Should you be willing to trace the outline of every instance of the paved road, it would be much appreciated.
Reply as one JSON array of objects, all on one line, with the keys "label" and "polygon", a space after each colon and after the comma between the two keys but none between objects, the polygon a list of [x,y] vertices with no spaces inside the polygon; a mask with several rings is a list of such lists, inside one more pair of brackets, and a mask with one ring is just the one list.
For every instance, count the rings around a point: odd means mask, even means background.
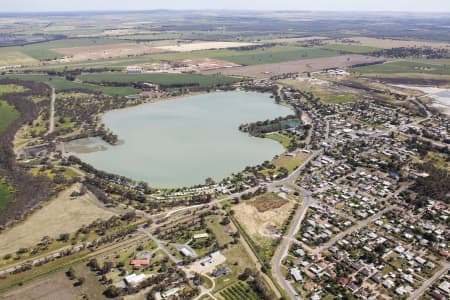
[{"label": "paved road", "polygon": [[51,90],[52,90],[51,99],[50,109],[49,124],[49,129],[48,133],[50,134],[50,133],[54,132],[55,126],[55,107],[55,103],[56,97],[55,88],[52,87]]},{"label": "paved road", "polygon": [[424,282],[421,287],[413,292],[408,298],[408,300],[414,300],[419,298],[429,287],[433,285],[433,283],[437,281],[440,277],[447,273],[450,269],[450,264],[446,262],[441,262],[441,265],[443,265],[443,268],[432,277]]},{"label": "paved road", "polygon": [[290,283],[286,280],[281,271],[282,261],[288,253],[291,242],[291,240],[299,230],[302,222],[310,205],[312,204],[313,200],[310,194],[304,196],[302,204],[296,213],[292,221],[292,224],[287,235],[283,239],[280,246],[274,256],[272,263],[272,269],[274,270],[274,274],[277,280],[282,287],[288,294],[291,299],[299,299],[295,290]]}]

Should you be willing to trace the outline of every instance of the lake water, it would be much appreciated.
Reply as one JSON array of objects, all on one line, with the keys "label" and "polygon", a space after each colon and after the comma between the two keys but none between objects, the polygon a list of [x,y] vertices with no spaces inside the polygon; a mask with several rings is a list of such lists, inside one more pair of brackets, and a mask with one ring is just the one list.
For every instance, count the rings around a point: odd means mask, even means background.
[{"label": "lake water", "polygon": [[76,151],[75,155],[98,169],[117,174],[123,175],[136,180],[143,180],[156,187],[178,187],[202,184],[206,178],[210,177],[218,181],[249,166],[257,165],[266,160],[270,160],[276,155],[283,153],[283,147],[276,141],[252,137],[238,130],[240,124],[279,117],[293,114],[292,109],[276,104],[269,94],[246,92],[218,92],[147,104],[109,112],[104,115],[103,121],[110,130],[119,136],[123,143],[116,146],[110,146],[96,142],[94,149],[104,151],[86,151],[70,144],[66,146],[66,151]]}]

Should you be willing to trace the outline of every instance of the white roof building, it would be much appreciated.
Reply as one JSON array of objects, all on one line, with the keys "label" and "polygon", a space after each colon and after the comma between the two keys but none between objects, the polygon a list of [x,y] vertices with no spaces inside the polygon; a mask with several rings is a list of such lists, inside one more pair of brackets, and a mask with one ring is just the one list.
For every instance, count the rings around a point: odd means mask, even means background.
[{"label": "white roof building", "polygon": [[133,274],[130,275],[125,277],[124,279],[126,283],[127,284],[133,286],[138,284],[147,278],[148,277],[144,274],[140,274],[138,275],[133,273]]}]

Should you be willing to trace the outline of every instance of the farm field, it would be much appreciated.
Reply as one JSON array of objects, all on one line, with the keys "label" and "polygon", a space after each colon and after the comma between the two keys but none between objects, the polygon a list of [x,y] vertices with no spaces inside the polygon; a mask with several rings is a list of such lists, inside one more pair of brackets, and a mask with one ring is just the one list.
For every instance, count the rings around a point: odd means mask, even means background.
[{"label": "farm field", "polygon": [[430,62],[426,62],[422,60],[418,61],[410,60],[401,60],[397,61],[389,62],[386,63],[362,67],[358,67],[351,69],[355,72],[366,75],[383,74],[410,74],[414,73],[421,74],[444,75],[450,75],[450,64],[448,64],[449,60],[430,60]]},{"label": "farm field", "polygon": [[223,75],[246,76],[250,77],[263,78],[289,73],[297,73],[318,71],[329,68],[342,68],[355,65],[378,62],[382,62],[383,59],[367,56],[355,54],[351,54],[349,55],[345,55],[330,57],[326,57],[311,59],[307,59],[292,61],[288,61],[277,63],[273,63],[256,65],[209,71],[203,73],[208,74],[215,74],[219,73]]},{"label": "farm field", "polygon": [[160,48],[151,47],[151,45],[140,43],[141,44],[131,43],[117,43],[119,44],[108,45],[104,45],[84,46],[80,47],[58,48],[53,50],[67,57],[64,61],[81,61],[96,60],[120,57],[137,56],[142,55],[159,53],[168,51]]},{"label": "farm field", "polygon": [[[39,242],[45,236],[56,237],[60,234],[74,232],[83,225],[87,225],[97,219],[106,219],[115,214],[106,210],[98,205],[94,196],[90,192],[81,197],[71,198],[70,194],[77,189],[76,185],[71,188],[63,192],[55,199],[51,201],[26,219],[21,223],[8,230],[4,231],[0,236],[0,256],[14,252],[18,249],[24,247],[29,247]],[[63,228],[60,224],[64,224]]]},{"label": "farm field", "polygon": [[229,287],[228,287],[219,293],[221,298],[225,300],[256,300],[260,299],[257,294],[256,294],[247,286],[242,282],[239,281],[233,285]]},{"label": "farm field", "polygon": [[182,85],[197,85],[201,87],[216,86],[216,85],[233,83],[240,81],[240,79],[226,76],[217,75],[211,76],[195,74],[121,74],[106,73],[102,74],[90,74],[82,75],[78,78],[84,82],[97,83],[107,82],[108,83],[121,83],[144,82],[149,82],[167,87],[174,87]]},{"label": "farm field", "polygon": [[[364,37],[349,37],[348,39],[357,42],[349,45],[356,45],[372,47],[388,49],[390,48],[405,47],[424,47],[443,48],[448,47],[449,43],[426,41],[403,40],[397,39],[387,39]],[[339,44],[347,45],[349,44],[344,42]]]},{"label": "farm field", "polygon": [[190,52],[173,53],[154,55],[152,58],[156,60],[170,60],[168,61],[182,60],[191,58],[212,58],[219,59],[247,66],[254,65],[283,62],[290,61],[308,59],[326,57],[338,56],[339,52],[332,50],[323,49],[319,47],[308,48],[296,46],[288,45],[286,46],[280,46],[261,48],[253,50],[240,51],[231,49],[198,51]]},{"label": "farm field", "polygon": [[221,49],[241,47],[254,45],[253,43],[231,42],[193,42],[195,43],[190,43],[157,47],[155,48],[167,51],[184,52],[188,52],[201,50],[216,49]]},{"label": "farm field", "polygon": [[27,81],[31,81],[46,82],[52,85],[58,92],[62,91],[77,90],[84,90],[96,93],[103,93],[112,96],[125,96],[138,93],[140,91],[131,87],[109,87],[91,84],[87,84],[83,83],[66,80],[65,78],[53,76],[43,75],[13,74],[15,75],[7,75],[0,77],[1,78],[11,79],[15,79]]},{"label": "farm field", "polygon": [[342,52],[345,53],[363,54],[367,54],[381,50],[380,48],[376,47],[367,46],[355,45],[335,44],[331,44],[321,47],[324,49]]},{"label": "farm field", "polygon": [[34,65],[41,61],[45,61],[63,58],[64,54],[58,52],[54,49],[101,45],[108,45],[120,43],[124,42],[116,39],[98,38],[82,38],[80,39],[70,39],[58,40],[22,46],[0,48],[0,65],[14,65],[18,64],[23,65]]}]

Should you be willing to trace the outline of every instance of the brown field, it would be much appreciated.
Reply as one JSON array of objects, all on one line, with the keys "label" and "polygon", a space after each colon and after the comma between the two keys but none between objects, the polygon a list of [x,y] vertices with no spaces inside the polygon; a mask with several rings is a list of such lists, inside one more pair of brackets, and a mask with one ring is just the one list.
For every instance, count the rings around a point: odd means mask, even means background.
[{"label": "brown field", "polygon": [[[446,48],[450,47],[450,43],[419,41],[403,40],[383,39],[364,37],[353,37],[347,39],[353,40],[358,43],[349,43],[352,45],[368,46],[373,47],[389,49],[389,48],[406,47],[425,47],[442,48]],[[339,44],[349,44],[344,42],[336,42]],[[335,41],[331,43],[336,43]]]},{"label": "brown field", "polygon": [[240,204],[233,209],[235,216],[240,224],[244,227],[246,232],[254,239],[257,239],[263,237],[272,236],[276,228],[280,227],[290,214],[290,212],[294,205],[293,203],[282,198],[274,194],[265,194],[245,203]]},{"label": "brown field", "polygon": [[200,58],[196,59],[188,59],[177,62],[177,64],[179,64],[184,65],[193,70],[197,72],[204,72],[204,71],[220,69],[226,68],[237,67],[241,66],[241,65],[234,63],[222,60],[206,58]]},{"label": "brown field", "polygon": [[220,73],[224,75],[245,76],[249,77],[264,78],[275,76],[287,73],[298,73],[320,71],[329,68],[343,68],[356,65],[370,63],[380,62],[385,61],[382,59],[368,56],[358,55],[345,55],[333,57],[310,59],[277,63],[256,65],[224,69],[204,72],[207,74],[211,74]]},{"label": "brown field", "polygon": [[98,219],[106,219],[112,216],[113,213],[103,208],[92,193],[88,193],[83,196],[71,199],[70,195],[78,186],[74,186],[63,192],[55,199],[37,211],[21,223],[5,231],[0,234],[0,256],[17,251],[19,248],[32,246],[36,244],[45,236],[56,237],[62,233],[69,233],[74,232],[83,225],[87,225]]},{"label": "brown field", "polygon": [[255,45],[254,43],[234,42],[193,42],[195,43],[190,43],[175,45],[163,46],[155,47],[158,49],[167,51],[184,52],[198,51],[201,50],[220,49],[233,48],[246,46]]},{"label": "brown field", "polygon": [[258,211],[258,212],[263,213],[269,210],[276,209],[281,207],[288,203],[288,201],[273,194],[265,194],[261,196],[260,196],[249,202],[249,204],[255,207]]},{"label": "brown field", "polygon": [[55,51],[67,56],[68,57],[62,60],[66,61],[79,61],[94,60],[121,57],[133,56],[169,52],[167,50],[156,48],[146,44],[121,43],[119,44],[109,45],[87,46],[80,47],[62,48],[52,49]]},{"label": "brown field", "polygon": [[93,272],[89,271],[83,264],[81,264],[74,266],[76,276],[83,277],[85,278],[85,283],[80,287],[74,287],[73,285],[74,281],[70,281],[65,274],[66,269],[36,280],[31,282],[0,295],[0,299],[23,300],[46,299],[65,299],[82,299],[82,295],[86,295],[93,300],[101,300],[106,299],[102,294],[102,290],[103,288],[95,276]]}]

